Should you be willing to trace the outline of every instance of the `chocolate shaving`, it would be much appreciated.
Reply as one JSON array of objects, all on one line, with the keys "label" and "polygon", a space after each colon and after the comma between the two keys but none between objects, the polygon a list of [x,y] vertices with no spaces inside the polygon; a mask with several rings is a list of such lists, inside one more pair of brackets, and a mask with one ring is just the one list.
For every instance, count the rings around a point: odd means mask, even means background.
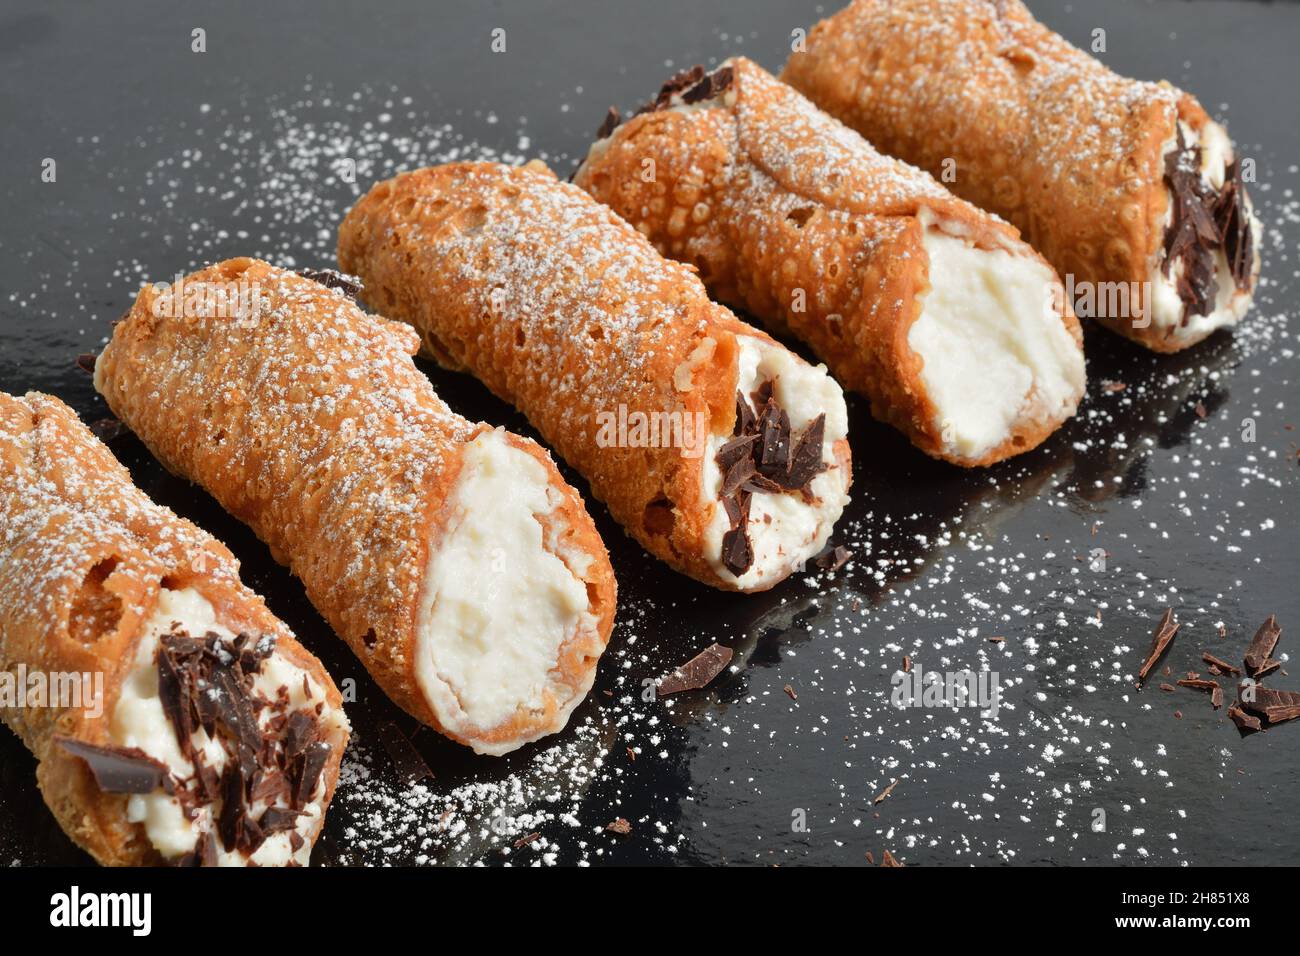
[{"label": "chocolate shaving", "polygon": [[736,576],[743,575],[752,565],[754,557],[748,531],[750,500],[753,494],[797,493],[811,501],[810,483],[825,467],[822,461],[825,415],[820,415],[806,427],[796,441],[793,436],[788,415],[775,400],[773,381],[766,381],[752,395],[756,407],[762,410],[757,415],[744,395],[738,392],[736,398],[736,421],[733,436],[718,450],[715,459],[723,477],[719,497],[729,518],[729,530],[723,537],[722,558],[725,566]]},{"label": "chocolate shaving", "polygon": [[218,833],[227,852],[233,851],[239,841],[241,825],[246,811],[244,804],[244,781],[236,762],[230,761],[225,766],[221,779],[221,795],[222,805],[216,821]]},{"label": "chocolate shaving", "polygon": [[[290,688],[281,685],[271,700],[255,687],[257,676],[276,646],[275,635],[240,634],[230,641],[211,631],[200,639],[176,630],[160,638],[157,662],[160,702],[182,753],[194,767],[193,780],[184,782],[176,794],[189,820],[195,819],[201,807],[219,804],[214,829],[226,851],[253,855],[271,833],[292,828],[298,811],[314,792],[332,747],[320,740],[321,728],[311,710],[289,712]],[[220,774],[210,763],[203,748],[196,748],[194,735],[200,730],[221,745],[226,757]],[[259,820],[248,816],[254,803],[267,807]],[[293,804],[292,809],[274,806],[279,800]],[[304,678],[303,693],[309,694],[311,685]]]},{"label": "chocolate shaving", "polygon": [[1220,230],[1214,219],[1216,196],[1204,183],[1201,176],[1201,149],[1199,145],[1186,146],[1180,126],[1177,131],[1176,147],[1165,158],[1165,180],[1168,184],[1172,206],[1171,221],[1165,236],[1165,256],[1162,268],[1165,276],[1169,277],[1175,262],[1181,260],[1183,268],[1176,281],[1178,293],[1184,304],[1183,325],[1193,315],[1209,315],[1218,292],[1215,274],[1215,251],[1220,243]]},{"label": "chocolate shaving", "polygon": [[270,807],[263,814],[257,824],[265,835],[296,829],[298,817],[302,815],[302,811],[286,808]]},{"label": "chocolate shaving", "polygon": [[1254,679],[1259,680],[1267,676],[1280,668],[1282,661],[1270,657],[1262,666],[1251,675]]},{"label": "chocolate shaving", "polygon": [[1165,158],[1165,180],[1168,184],[1172,206],[1171,221],[1165,236],[1163,273],[1168,278],[1175,262],[1182,261],[1182,272],[1177,281],[1178,294],[1184,303],[1183,325],[1193,315],[1208,315],[1213,310],[1218,292],[1216,273],[1216,251],[1222,247],[1237,289],[1248,290],[1252,278],[1254,255],[1250,218],[1239,166],[1235,160],[1226,168],[1223,187],[1216,193],[1201,177],[1201,146],[1185,144],[1180,126],[1175,147]]},{"label": "chocolate shaving", "polygon": [[903,867],[903,865],[894,857],[890,851],[886,849],[883,851],[881,867]]},{"label": "chocolate shaving", "polygon": [[1138,674],[1137,687],[1140,689],[1150,673],[1169,646],[1181,625],[1173,622],[1173,608],[1166,608],[1155,630],[1150,650],[1147,657]]},{"label": "chocolate shaving", "polygon": [[629,821],[620,817],[609,823],[606,828],[609,832],[621,835],[626,835],[631,833],[631,825]]},{"label": "chocolate shaving", "polygon": [[1227,714],[1236,726],[1243,736],[1263,730],[1262,723],[1258,718],[1245,712],[1240,705],[1240,700],[1229,706]]},{"label": "chocolate shaving", "polygon": [[1260,626],[1250,643],[1244,655],[1244,663],[1248,673],[1252,676],[1258,676],[1259,671],[1265,666],[1277,644],[1281,634],[1281,628],[1277,625],[1275,614],[1271,616]]},{"label": "chocolate shaving", "polygon": [[[1243,696],[1240,701],[1244,709],[1267,720],[1269,725],[1300,717],[1300,692],[1281,690],[1254,685],[1253,700],[1248,700]],[[1244,684],[1238,691],[1243,693],[1247,690]]]},{"label": "chocolate shaving", "polygon": [[654,100],[640,108],[635,115],[668,109],[675,105],[674,101],[678,96],[683,103],[691,104],[715,98],[723,94],[734,82],[734,69],[728,65],[708,73],[701,64],[691,68],[680,71],[663,84]]},{"label": "chocolate shaving", "polygon": [[847,563],[853,556],[854,552],[840,545],[828,546],[814,558],[813,562],[819,569],[827,571],[836,571]]},{"label": "chocolate shaving", "polygon": [[432,771],[409,739],[393,721],[384,720],[379,723],[378,728],[380,740],[391,759],[400,781],[408,786],[424,779],[433,777]]},{"label": "chocolate shaving", "polygon": [[75,358],[75,363],[79,369],[89,374],[94,374],[97,357],[96,353],[81,353]]},{"label": "chocolate shaving", "polygon": [[145,794],[164,786],[168,778],[167,766],[136,747],[129,748],[110,745],[98,745],[57,734],[53,742],[65,751],[85,762],[100,790],[105,793]]},{"label": "chocolate shaving", "polygon": [[825,414],[821,413],[805,430],[794,450],[788,472],[780,481],[786,489],[795,490],[805,487],[826,467],[822,460],[822,449],[824,436]]},{"label": "chocolate shaving", "polygon": [[660,697],[688,690],[702,689],[714,680],[726,667],[732,658],[733,652],[731,648],[715,643],[659,681],[657,692]]},{"label": "chocolate shaving", "polygon": [[355,302],[365,289],[360,278],[331,269],[322,269],[318,270],[304,269],[297,271],[298,275],[317,283],[329,289],[339,291],[347,298]]},{"label": "chocolate shaving", "polygon": [[1241,670],[1209,652],[1203,652],[1202,659],[1213,668],[1217,668],[1222,673],[1236,675],[1241,675]]},{"label": "chocolate shaving", "polygon": [[596,139],[601,140],[609,137],[616,128],[621,124],[622,120],[620,111],[615,107],[611,106],[596,133]]},{"label": "chocolate shaving", "polygon": [[90,423],[89,427],[91,431],[101,442],[108,443],[118,438],[127,431],[126,426],[118,419],[111,417],[105,417]]},{"label": "chocolate shaving", "polygon": [[324,767],[331,754],[332,748],[328,743],[321,741],[311,745],[295,764],[291,774],[293,788],[291,792],[292,804],[295,808],[304,806],[310,799],[315,790]]},{"label": "chocolate shaving", "polygon": [[1220,230],[1220,238],[1236,287],[1243,291],[1248,289],[1252,278],[1254,252],[1251,231],[1251,222],[1241,178],[1239,163],[1235,160],[1225,169],[1225,182],[1214,207],[1214,219]]}]

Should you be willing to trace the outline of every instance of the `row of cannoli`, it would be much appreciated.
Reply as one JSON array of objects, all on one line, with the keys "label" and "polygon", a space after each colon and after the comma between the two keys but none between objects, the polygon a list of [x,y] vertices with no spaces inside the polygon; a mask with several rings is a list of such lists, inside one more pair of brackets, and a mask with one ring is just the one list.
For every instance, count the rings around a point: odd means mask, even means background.
[{"label": "row of cannoli", "polygon": [[[1147,280],[1147,325],[1108,324],[1158,350],[1184,347],[1245,312],[1258,270],[1258,228],[1225,135],[1185,94],[1120,79],[1033,22],[1020,4],[965,1],[858,4],[816,28],[785,77],[889,150],[934,169],[955,157],[959,198],[925,172],[887,155],[745,58],[677,75],[627,123],[612,113],[570,185],[542,166],[460,163],[407,173],[373,187],[341,224],[338,261],[360,284],[331,273],[296,274],[250,258],[225,261],[184,278],[188,287],[250,290],[233,319],[221,295],[174,302],[162,287],[146,286],[95,364],[95,388],[168,469],[201,485],[302,579],[309,599],[399,707],[477,753],[502,754],[562,728],[590,688],[613,623],[616,588],[608,556],[581,499],[538,444],[451,412],[410,359],[421,347],[444,366],[468,371],[524,414],[634,539],[673,568],[714,587],[745,592],[771,588],[823,549],[848,499],[851,471],[845,402],[837,381],[708,297],[710,293],[803,342],[925,453],[964,466],[988,465],[1037,446],[1074,413],[1085,386],[1081,330],[1058,270],[1083,281]],[[39,757],[41,790],[64,828],[102,862],[304,863],[331,795],[348,729],[337,692],[319,664],[240,582],[230,552],[135,489],[121,467],[57,399],[1,397],[5,497],[0,515],[0,663],[108,674],[104,715],[0,713]],[[899,106],[902,77],[927,108],[907,118]],[[655,425],[649,438],[610,427],[631,417]]]}]

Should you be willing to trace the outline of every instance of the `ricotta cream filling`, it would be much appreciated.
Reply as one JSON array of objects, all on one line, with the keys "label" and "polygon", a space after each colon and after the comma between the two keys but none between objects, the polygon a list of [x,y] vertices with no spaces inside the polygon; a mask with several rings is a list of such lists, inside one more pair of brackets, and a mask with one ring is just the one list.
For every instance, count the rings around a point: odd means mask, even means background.
[{"label": "ricotta cream filling", "polygon": [[[230,642],[237,636],[217,620],[212,606],[196,589],[161,590],[156,610],[144,624],[132,668],[125,679],[111,717],[110,730],[114,744],[124,747],[136,747],[165,764],[174,775],[184,780],[194,776],[194,767],[181,751],[172,725],[165,714],[159,694],[157,654],[161,637],[178,628],[195,638],[213,632]],[[127,801],[128,820],[143,824],[150,843],[164,858],[173,859],[194,850],[200,834],[213,830],[219,803],[201,810],[194,820],[187,819],[178,798],[159,789],[147,794],[132,794]],[[292,847],[289,831],[273,833],[250,857],[238,850],[226,851],[220,839],[213,839],[219,866],[283,866],[292,863],[308,865],[313,839],[322,821],[325,784],[323,776],[296,827],[304,843],[296,852]],[[309,675],[275,651],[263,663],[253,685],[256,692],[274,701],[281,686],[288,689],[289,712],[326,702],[325,692]],[[226,750],[200,727],[194,732],[194,746],[218,772],[225,766]],[[345,716],[327,704],[318,718],[323,736],[337,748],[347,724]],[[256,819],[270,804],[260,800],[251,807],[248,814]],[[271,708],[262,709],[257,720],[264,729],[271,715]],[[273,806],[288,807],[282,797]],[[311,693],[304,690],[304,678]]]},{"label": "ricotta cream filling", "polygon": [[847,412],[841,389],[822,365],[811,366],[784,348],[751,336],[739,335],[738,389],[747,398],[765,382],[773,381],[773,396],[790,418],[792,432],[798,434],[823,412],[826,416],[822,456],[826,468],[809,483],[813,501],[808,503],[798,494],[754,493],[751,502],[748,530],[754,557],[752,566],[737,577],[722,562],[722,541],[731,526],[725,510],[717,498],[724,478],[715,460],[718,451],[732,436],[709,435],[702,471],[704,500],[714,502],[716,508],[704,534],[706,556],[715,572],[724,580],[744,590],[766,587],[785,577],[823,549],[834,526],[850,499],[847,490],[850,478],[836,461],[834,446],[847,435]]},{"label": "ricotta cream filling", "polygon": [[922,241],[929,258],[930,289],[921,296],[922,311],[909,330],[908,345],[922,358],[921,381],[935,409],[935,425],[943,437],[945,454],[977,460],[1003,443],[1018,425],[1042,426],[1071,416],[1084,389],[1085,371],[1083,352],[1063,322],[1059,310],[1064,293],[1054,272],[1040,260],[1003,249],[982,249],[963,238],[941,230],[927,209],[919,217],[925,229]]},{"label": "ricotta cream filling", "polygon": [[589,688],[572,689],[554,679],[560,648],[581,629],[596,629],[584,580],[579,577],[590,557],[561,545],[563,529],[557,511],[561,493],[550,485],[546,468],[528,453],[509,444],[503,429],[478,435],[466,448],[461,470],[449,499],[450,516],[430,551],[417,621],[416,680],[442,726],[464,736],[477,753],[502,754],[522,745],[521,739],[495,745],[476,738],[513,718],[520,711],[541,711],[548,692],[560,707],[560,728]]}]

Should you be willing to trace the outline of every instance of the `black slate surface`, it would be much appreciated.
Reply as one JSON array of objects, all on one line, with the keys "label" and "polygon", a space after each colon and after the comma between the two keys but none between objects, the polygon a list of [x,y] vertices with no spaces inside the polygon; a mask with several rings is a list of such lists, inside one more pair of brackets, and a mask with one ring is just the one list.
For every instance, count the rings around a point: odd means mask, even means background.
[{"label": "black slate surface", "polygon": [[[799,576],[765,596],[717,595],[654,564],[594,505],[620,580],[622,613],[592,696],[563,735],[504,759],[477,758],[415,726],[391,706],[304,600],[300,585],[201,491],[165,474],[131,435],[112,444],[146,491],[224,539],[242,560],[246,577],[341,680],[356,680],[355,743],[315,862],[859,863],[887,848],[909,865],[1297,863],[1300,854],[1294,799],[1300,780],[1300,725],[1242,739],[1202,693],[1131,687],[1162,608],[1172,604],[1183,627],[1166,662],[1174,675],[1199,667],[1204,648],[1234,662],[1267,614],[1277,613],[1287,656],[1300,626],[1296,383],[1297,187],[1300,6],[1241,2],[1037,2],[1034,12],[1078,44],[1105,28],[1108,64],[1127,75],[1168,79],[1195,92],[1258,166],[1254,197],[1266,226],[1264,280],[1247,326],[1174,358],[1155,357],[1093,328],[1087,331],[1090,391],[1077,419],[1036,452],[987,471],[967,473],[927,460],[851,401],[855,498],[835,539],[857,553],[844,570]],[[795,0],[433,4],[408,0],[372,5],[231,2],[218,10],[163,2],[0,6],[0,388],[54,392],[91,421],[107,413],[73,358],[98,348],[139,285],[230,255],[252,254],[297,267],[331,265],[336,222],[362,189],[399,168],[465,157],[544,158],[567,175],[610,104],[639,104],[675,69],[741,52],[777,69],[792,33],[833,9]],[[87,863],[53,823],[35,787],[34,762],[10,733],[0,733],[0,864]],[[923,670],[991,669],[1001,684],[1000,712],[891,708],[891,680],[906,654]],[[717,640],[735,649],[732,669],[708,689],[657,703],[641,700],[642,684]],[[424,365],[442,396],[462,413],[528,432],[525,422],[471,380]],[[412,788],[399,783],[379,735],[384,720],[408,732],[436,776]],[[44,158],[56,159],[57,181],[40,181]],[[191,51],[193,29],[206,30],[206,53]],[[506,52],[490,52],[495,28],[505,29]],[[604,829],[616,817],[631,822],[626,836]],[[357,161],[356,184],[340,178],[348,159]],[[1300,673],[1271,683],[1300,688]]]}]

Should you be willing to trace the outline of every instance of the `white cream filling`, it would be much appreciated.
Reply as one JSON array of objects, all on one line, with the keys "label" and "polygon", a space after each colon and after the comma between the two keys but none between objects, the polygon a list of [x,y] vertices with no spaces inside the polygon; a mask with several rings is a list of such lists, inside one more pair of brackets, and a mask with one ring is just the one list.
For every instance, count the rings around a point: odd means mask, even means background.
[{"label": "white cream filling", "polygon": [[[1184,269],[1181,259],[1173,264],[1167,277],[1164,273],[1164,254],[1163,237],[1173,220],[1173,204],[1171,195],[1161,226],[1162,241],[1149,275],[1151,308],[1150,321],[1158,328],[1175,330],[1169,334],[1170,341],[1199,340],[1220,328],[1235,325],[1248,311],[1252,298],[1252,291],[1237,289],[1226,255],[1221,248],[1216,251],[1216,296],[1213,310],[1207,315],[1188,315],[1184,326],[1184,303],[1177,290],[1177,281]],[[1225,181],[1227,167],[1233,160],[1232,146],[1225,129],[1211,120],[1199,132],[1180,120],[1179,125],[1185,146],[1201,145],[1201,178],[1215,190],[1220,190]],[[1252,248],[1257,270],[1259,243],[1262,228],[1247,195],[1247,207],[1250,211]],[[1177,150],[1177,137],[1171,137],[1163,146],[1162,158]]]},{"label": "white cream filling", "polygon": [[823,549],[836,522],[850,499],[847,490],[850,478],[837,462],[833,446],[847,435],[847,412],[842,391],[823,365],[811,366],[783,347],[749,336],[739,335],[738,390],[747,398],[765,382],[774,381],[773,396],[790,418],[792,432],[797,435],[819,415],[826,413],[821,461],[827,466],[809,485],[814,500],[810,503],[797,494],[756,493],[752,497],[747,528],[754,556],[753,564],[743,575],[735,576],[722,562],[722,542],[731,525],[718,497],[723,477],[715,459],[718,451],[732,436],[710,435],[702,466],[703,500],[715,502],[715,511],[704,533],[705,554],[717,575],[743,590],[767,587],[792,573]]},{"label": "white cream filling", "polygon": [[[230,641],[237,636],[217,621],[212,605],[196,589],[161,590],[156,610],[144,624],[132,668],[125,679],[109,725],[115,745],[138,748],[163,763],[180,779],[192,778],[195,768],[182,754],[174,730],[163,709],[159,693],[156,657],[161,637],[178,625],[185,633],[197,637],[213,632]],[[201,832],[213,829],[219,803],[200,812],[193,821],[186,818],[178,798],[157,790],[128,797],[127,819],[144,824],[147,837],[158,853],[171,860],[194,850]],[[313,840],[321,822],[325,782],[322,778],[295,829],[305,842],[296,852],[292,849],[289,830],[273,834],[249,857],[238,850],[227,851],[219,838],[214,840],[219,866],[244,866],[251,862],[261,866],[308,865]],[[273,701],[280,687],[288,688],[289,712],[326,701],[325,692],[308,674],[276,652],[264,661],[254,683],[255,691]],[[196,750],[202,750],[209,765],[220,772],[226,758],[224,747],[199,727],[192,738]],[[324,737],[338,747],[347,724],[344,714],[326,705],[318,719]],[[256,819],[270,804],[258,801],[249,810]],[[268,707],[258,717],[263,728],[273,714]],[[312,693],[304,692],[304,676]],[[287,807],[283,798],[274,805]]]},{"label": "white cream filling", "polygon": [[1084,353],[1063,322],[1059,311],[1064,292],[1051,269],[1039,260],[1004,249],[982,250],[965,239],[942,231],[927,209],[919,217],[925,229],[922,241],[929,258],[930,289],[921,295],[922,311],[908,332],[908,346],[923,359],[921,380],[935,409],[935,425],[942,435],[945,453],[975,461],[1003,443],[1017,425],[1055,423],[1073,414],[1085,385]]},{"label": "white cream filling", "polygon": [[[581,629],[595,629],[585,583],[579,577],[590,557],[560,546],[559,491],[550,486],[546,469],[528,453],[510,445],[502,429],[479,434],[466,448],[460,473],[449,499],[450,517],[431,551],[425,574],[417,625],[416,680],[442,726],[465,737],[476,752],[495,755],[508,752],[528,741],[518,739],[499,744],[476,739],[514,717],[518,710],[542,710],[548,690],[560,705],[559,730],[588,688],[576,693],[553,677],[562,645]],[[540,516],[547,516],[552,533],[546,540]]]}]

